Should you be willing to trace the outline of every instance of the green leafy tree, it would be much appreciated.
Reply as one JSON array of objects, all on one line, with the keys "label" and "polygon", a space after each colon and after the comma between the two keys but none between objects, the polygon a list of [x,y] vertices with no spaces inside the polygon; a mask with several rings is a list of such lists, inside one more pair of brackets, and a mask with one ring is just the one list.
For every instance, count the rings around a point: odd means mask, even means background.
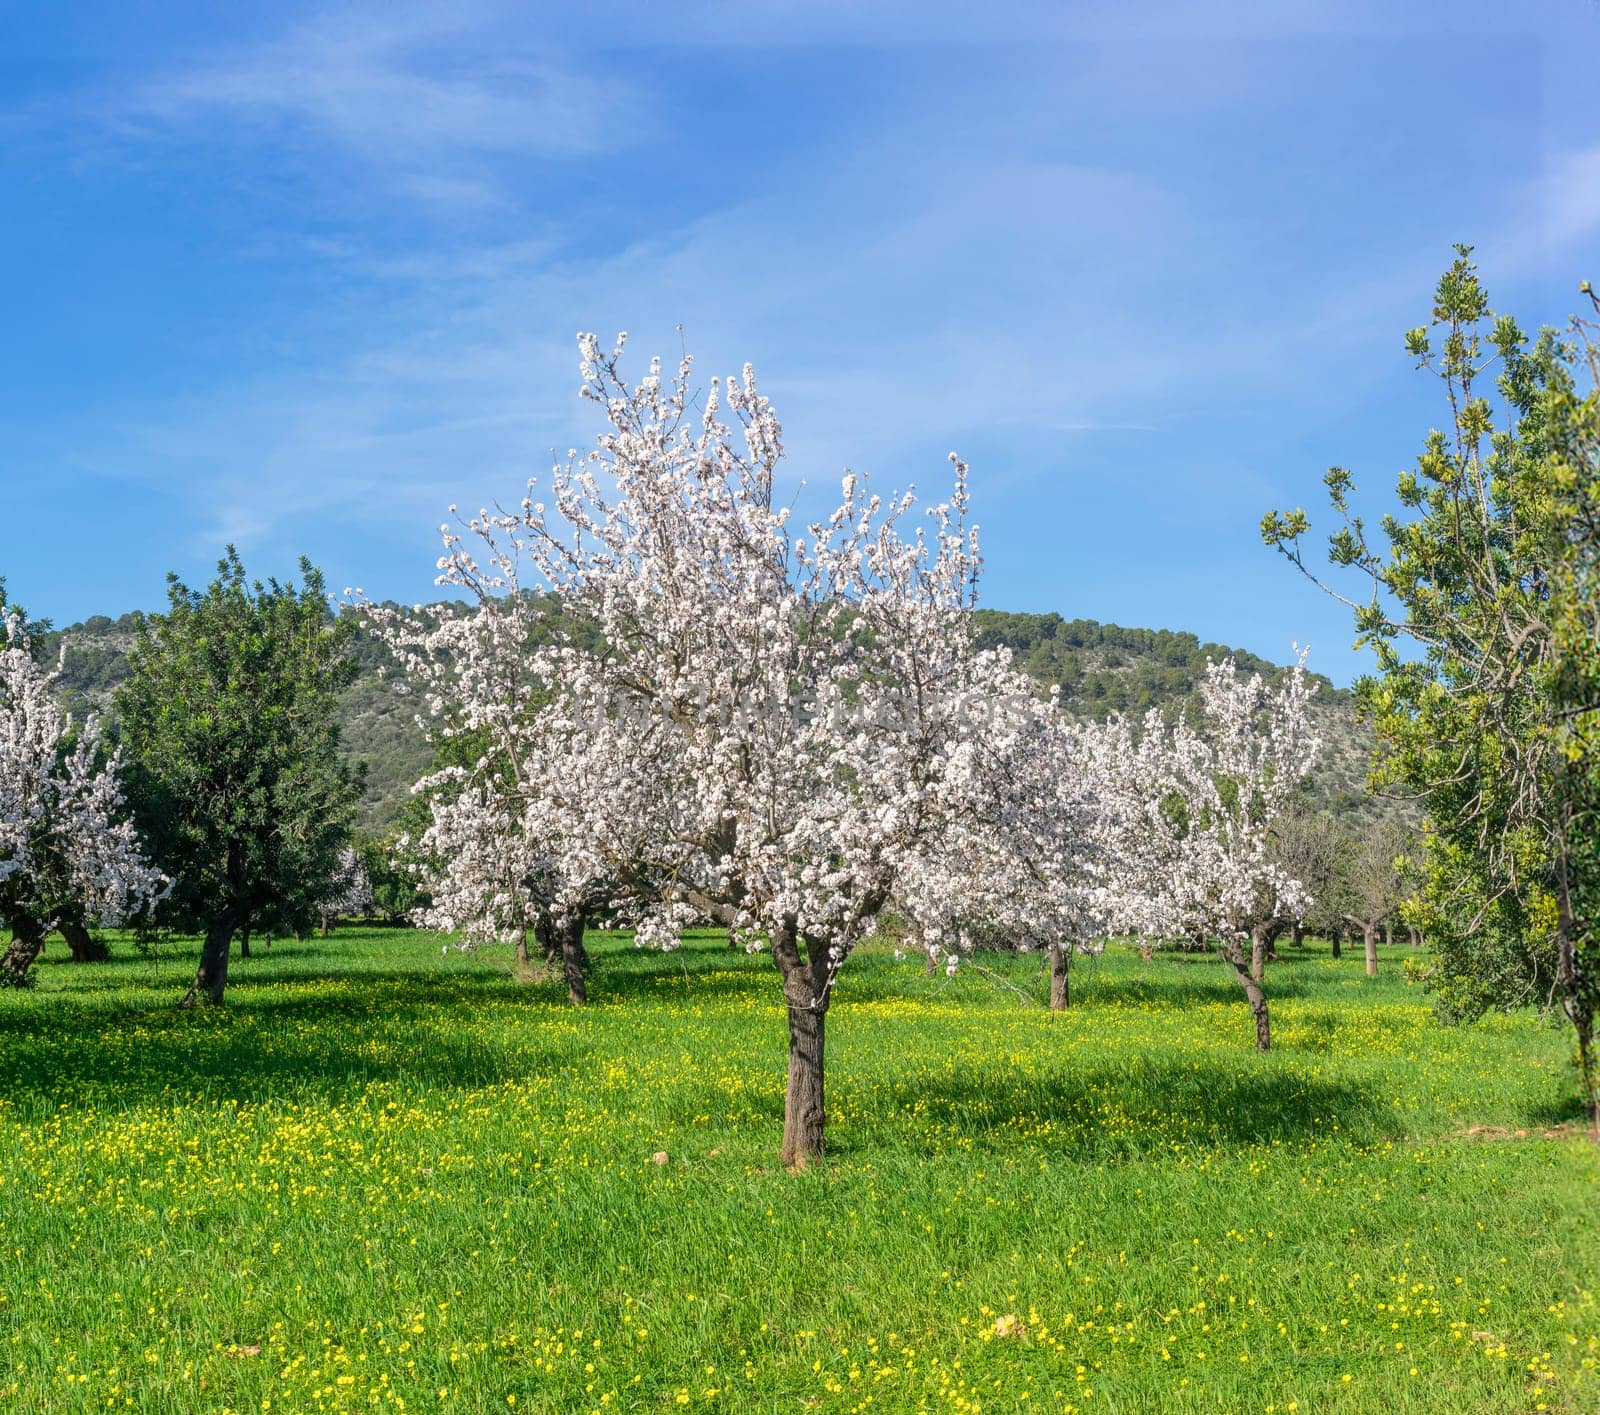
[{"label": "green leafy tree", "polygon": [[1445,429],[1430,432],[1415,466],[1397,477],[1398,511],[1383,516],[1379,543],[1352,506],[1353,478],[1337,466],[1324,478],[1339,526],[1328,542],[1332,566],[1358,575],[1364,589],[1347,597],[1308,566],[1302,546],[1310,523],[1303,510],[1269,513],[1261,523],[1265,541],[1354,611],[1359,641],[1373,651],[1377,671],[1357,685],[1358,701],[1377,729],[1376,787],[1419,797],[1426,812],[1421,890],[1414,908],[1441,954],[1432,978],[1443,1014],[1460,1019],[1529,1002],[1559,1005],[1574,1027],[1585,1100],[1600,1122],[1591,1052],[1600,968],[1594,920],[1600,873],[1594,838],[1597,767],[1596,567],[1597,401],[1592,330],[1578,321],[1567,338],[1547,329],[1531,340],[1508,316],[1495,316],[1466,246],[1437,286],[1431,324],[1406,335],[1407,350],[1442,382],[1451,415]]},{"label": "green leafy tree", "polygon": [[116,697],[136,811],[157,863],[176,883],[159,916],[163,926],[205,935],[198,971],[186,1001],[219,1002],[224,996],[232,940],[255,931],[309,929],[347,843],[362,780],[342,754],[337,697],[356,671],[349,651],[355,624],[331,614],[322,576],[302,558],[300,585],[248,582],[237,552],[230,546],[211,585],[199,592],[170,576],[168,612],[141,619],[130,658],[133,672]]},{"label": "green leafy tree", "polygon": [[371,885],[373,911],[387,923],[398,924],[406,921],[413,910],[426,902],[426,897],[419,889],[416,872],[408,862],[408,839],[402,831],[395,831],[383,839],[361,838],[355,846]]},{"label": "green leafy tree", "polygon": [[5,578],[0,575],[0,627],[12,615],[16,616],[20,630],[30,643],[36,646],[51,633],[51,621],[30,619],[24,607],[8,598]]}]

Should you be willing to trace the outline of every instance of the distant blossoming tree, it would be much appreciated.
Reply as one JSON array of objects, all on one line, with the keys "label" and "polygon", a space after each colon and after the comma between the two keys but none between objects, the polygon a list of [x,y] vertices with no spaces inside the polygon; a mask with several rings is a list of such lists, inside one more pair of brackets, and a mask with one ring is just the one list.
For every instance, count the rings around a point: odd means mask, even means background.
[{"label": "distant blossoming tree", "polygon": [[424,705],[423,724],[435,741],[437,766],[413,786],[427,813],[405,848],[427,901],[411,911],[416,924],[460,936],[463,948],[509,943],[526,964],[530,938],[563,973],[574,1006],[588,1002],[585,928],[603,916],[639,921],[643,909],[662,905],[655,855],[665,832],[659,809],[659,726],[643,720],[624,732],[587,720],[580,700],[550,690],[562,673],[562,643],[572,627],[549,598],[523,592],[514,553],[483,571],[456,541],[447,572],[482,589],[471,609],[453,613],[363,603],[363,612],[394,654]]},{"label": "distant blossoming tree", "polygon": [[322,933],[325,937],[340,918],[360,918],[371,912],[374,900],[373,886],[364,860],[356,848],[347,846],[340,851],[328,891],[318,902]]},{"label": "distant blossoming tree", "polygon": [[1153,710],[1137,733],[1127,722],[1112,722],[1105,737],[1107,809],[1126,826],[1120,865],[1130,872],[1112,893],[1114,917],[1121,928],[1153,938],[1214,937],[1244,991],[1255,1019],[1258,1050],[1270,1049],[1270,1020],[1262,979],[1265,951],[1277,932],[1304,913],[1311,900],[1306,885],[1290,873],[1275,842],[1276,827],[1293,805],[1298,787],[1313,764],[1319,744],[1306,713],[1314,687],[1305,673],[1302,660],[1271,685],[1258,674],[1241,675],[1232,660],[1210,664],[1200,689],[1201,711],[1168,724]]},{"label": "distant blossoming tree", "polygon": [[1409,891],[1404,862],[1415,849],[1415,840],[1397,825],[1380,823],[1366,830],[1344,855],[1341,881],[1346,920],[1362,932],[1367,976],[1376,976],[1378,971],[1377,934],[1396,916]]},{"label": "distant blossoming tree", "polygon": [[168,881],[147,862],[123,804],[120,753],[106,751],[95,716],[76,727],[66,719],[53,695],[51,677],[36,663],[20,620],[14,613],[6,619],[4,647],[0,649],[0,914],[14,935],[0,962],[0,986],[24,983],[47,935],[62,924],[90,921],[111,927],[141,913],[164,894]]},{"label": "distant blossoming tree", "polygon": [[942,961],[953,970],[960,955],[984,943],[1049,955],[1051,1010],[1067,1008],[1071,957],[1103,950],[1110,891],[1119,875],[1112,862],[1119,835],[1105,809],[1093,741],[1097,726],[1068,724],[1055,700],[1036,702],[1021,675],[1004,684],[1004,665],[995,665],[996,684],[1008,690],[986,702],[982,729],[961,745],[970,760],[969,810],[956,814],[948,829],[909,859],[896,888],[896,903],[907,913],[932,968]]}]

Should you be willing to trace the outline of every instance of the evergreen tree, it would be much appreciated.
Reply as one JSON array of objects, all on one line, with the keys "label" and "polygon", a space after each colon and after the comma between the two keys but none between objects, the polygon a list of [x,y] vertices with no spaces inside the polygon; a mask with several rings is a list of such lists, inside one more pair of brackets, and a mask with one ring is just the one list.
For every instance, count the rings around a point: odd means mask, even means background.
[{"label": "evergreen tree", "polygon": [[1359,641],[1373,650],[1377,671],[1357,686],[1358,701],[1375,725],[1380,746],[1374,782],[1419,798],[1427,813],[1420,912],[1441,955],[1434,979],[1443,1013],[1460,1018],[1531,1002],[1558,1004],[1573,1024],[1586,1103],[1600,1123],[1591,1044],[1600,985],[1600,854],[1595,845],[1596,802],[1600,795],[1600,635],[1595,628],[1600,598],[1600,391],[1592,325],[1575,320],[1571,338],[1546,330],[1531,341],[1509,316],[1494,316],[1467,247],[1457,247],[1457,258],[1438,284],[1431,323],[1407,334],[1407,350],[1442,381],[1451,416],[1444,430],[1429,433],[1415,467],[1397,478],[1398,512],[1382,518],[1383,547],[1374,543],[1352,504],[1352,474],[1336,466],[1324,478],[1340,526],[1328,541],[1331,562],[1360,576],[1363,590],[1347,598],[1307,566],[1301,543],[1310,526],[1304,511],[1270,513],[1261,524],[1265,541],[1354,609]]},{"label": "evergreen tree", "polygon": [[349,651],[355,624],[331,613],[321,574],[302,558],[300,585],[247,581],[238,553],[230,546],[210,586],[197,592],[170,575],[168,612],[141,618],[131,656],[133,675],[116,696],[135,808],[157,863],[176,883],[159,916],[162,926],[205,935],[200,965],[186,1001],[222,1001],[232,940],[266,928],[310,929],[346,846],[361,781],[342,754],[337,697],[356,671]]}]

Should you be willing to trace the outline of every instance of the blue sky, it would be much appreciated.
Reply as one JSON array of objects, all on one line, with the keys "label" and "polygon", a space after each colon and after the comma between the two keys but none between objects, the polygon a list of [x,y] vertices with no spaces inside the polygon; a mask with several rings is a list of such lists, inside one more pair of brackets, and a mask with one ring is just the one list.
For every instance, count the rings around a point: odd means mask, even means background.
[{"label": "blue sky", "polygon": [[991,605],[1193,631],[1282,659],[1293,639],[1312,644],[1313,665],[1343,681],[1357,669],[1347,618],[1259,545],[1256,522],[1270,505],[1319,504],[1321,472],[1338,461],[1378,494],[1442,415],[1436,392],[1401,352],[1456,239],[1474,242],[1495,302],[1531,324],[1567,315],[1581,277],[1600,279],[1600,5],[1051,4],[475,5],[0,5],[0,252],[6,291],[0,337],[0,572],[30,609],[62,621],[160,604],[167,569],[198,580],[232,539],[254,573],[287,573],[304,550],[342,587],[406,599],[428,597],[444,508],[505,498],[596,429],[577,397],[575,332],[629,330],[632,351],[676,353],[680,323],[706,375],[752,361],[785,421],[793,476],[822,496],[849,464],[884,484],[943,489],[949,449],[970,459]]}]

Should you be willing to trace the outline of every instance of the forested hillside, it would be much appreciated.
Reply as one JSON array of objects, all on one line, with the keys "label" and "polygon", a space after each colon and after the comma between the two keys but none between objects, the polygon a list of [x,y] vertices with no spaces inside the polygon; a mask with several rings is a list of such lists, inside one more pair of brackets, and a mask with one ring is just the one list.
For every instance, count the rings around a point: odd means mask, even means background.
[{"label": "forested hillside", "polygon": [[[1019,613],[979,610],[981,642],[987,647],[1007,645],[1022,668],[1042,684],[1059,685],[1065,706],[1076,715],[1098,719],[1117,711],[1139,716],[1152,707],[1173,710],[1192,699],[1207,662],[1232,656],[1241,669],[1271,675],[1280,667],[1247,651],[1200,641],[1190,632],[1129,628],[1083,619],[1066,621],[1057,613]],[[1373,798],[1365,785],[1373,738],[1370,729],[1358,720],[1351,695],[1320,676],[1311,714],[1324,746],[1311,776],[1311,789],[1320,802],[1338,815],[1361,821],[1407,814],[1400,803]]]},{"label": "forested hillside", "polygon": [[[1181,631],[1128,628],[1085,619],[1065,620],[1058,614],[980,610],[977,614],[983,646],[1009,645],[1021,667],[1043,685],[1059,685],[1065,705],[1075,714],[1098,719],[1116,711],[1140,715],[1153,706],[1173,711],[1193,695],[1207,660],[1232,655],[1243,669],[1271,674],[1277,666],[1248,652],[1200,642],[1195,635]],[[350,755],[367,763],[367,786],[362,805],[363,827],[379,833],[393,821],[411,783],[426,769],[430,753],[415,719],[418,704],[397,689],[398,678],[385,650],[372,636],[362,633],[354,640],[361,672],[343,697],[343,729]],[[1325,806],[1343,816],[1361,820],[1392,814],[1393,804],[1371,798],[1363,786],[1372,734],[1357,720],[1349,694],[1322,680],[1313,712],[1325,747],[1311,780],[1314,793]],[[114,691],[127,675],[127,656],[135,631],[133,614],[114,619],[99,615],[48,635],[45,646],[52,659],[65,646],[60,688],[69,707],[78,713],[91,708],[110,713]]]}]

